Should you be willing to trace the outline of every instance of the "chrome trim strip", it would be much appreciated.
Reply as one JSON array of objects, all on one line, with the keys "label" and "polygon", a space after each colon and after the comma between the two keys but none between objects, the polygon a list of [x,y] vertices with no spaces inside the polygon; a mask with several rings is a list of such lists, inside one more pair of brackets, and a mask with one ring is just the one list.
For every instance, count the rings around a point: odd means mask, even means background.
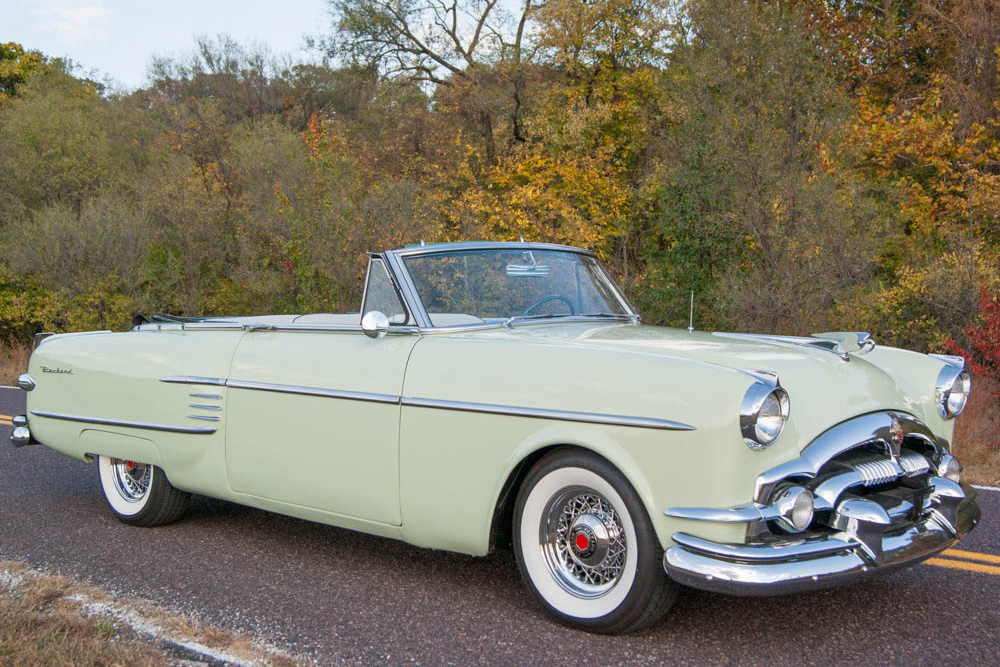
[{"label": "chrome trim strip", "polygon": [[421,329],[417,332],[422,335],[461,333],[465,332],[476,331],[493,330],[506,328],[506,321],[494,323],[476,323],[465,325],[455,325],[444,327],[440,327]]},{"label": "chrome trim strip", "polygon": [[634,325],[641,324],[639,315],[632,313],[630,314],[622,314],[618,317],[609,317],[578,315],[561,315],[556,317],[540,319],[518,319],[522,316],[516,316],[505,320],[501,325],[511,329],[525,325],[554,324],[577,323],[583,322],[590,323],[595,322],[616,325],[629,324]]},{"label": "chrome trim strip", "polygon": [[176,426],[119,420],[105,419],[33,410],[30,413],[36,416],[61,420],[111,426],[115,426],[169,432],[192,434],[210,434],[215,433],[217,429],[208,427],[198,427]]},{"label": "chrome trim strip", "polygon": [[591,251],[571,246],[557,244],[528,242],[498,242],[481,241],[477,242],[460,242],[433,244],[387,251],[386,254],[403,257],[426,254],[496,249],[509,250],[522,250],[531,249],[569,252],[596,257]]},{"label": "chrome trim strip", "polygon": [[[452,253],[470,251],[495,249],[504,250],[540,250],[569,252],[594,258],[604,273],[604,277],[620,305],[634,318],[633,324],[639,324],[642,320],[622,292],[620,286],[613,281],[595,254],[587,250],[570,246],[544,243],[528,243],[522,242],[474,242],[446,243],[390,250],[380,254],[386,261],[386,267],[395,281],[405,306],[409,309],[419,328],[419,333],[447,333],[434,327],[405,265],[404,258],[420,255]],[[452,327],[442,327],[449,333],[456,329]]]},{"label": "chrome trim strip", "polygon": [[196,393],[194,394],[189,394],[189,397],[196,398],[216,400],[222,400],[223,396],[219,394],[212,394]]},{"label": "chrome trim strip", "polygon": [[240,380],[229,380],[226,384],[229,388],[313,396],[349,400],[390,404],[399,404],[399,396],[393,395],[301,386],[266,383]]},{"label": "chrome trim strip", "polygon": [[197,415],[188,415],[188,418],[199,420],[216,422],[221,421],[220,417],[213,416]]},{"label": "chrome trim strip", "polygon": [[663,514],[672,518],[705,521],[731,523],[742,523],[761,520],[764,518],[760,507],[754,505],[726,509],[699,507],[668,507]]},{"label": "chrome trim strip", "polygon": [[169,376],[158,379],[159,381],[169,383],[188,384],[203,385],[226,386],[226,378],[194,376],[182,376]]},{"label": "chrome trim strip", "polygon": [[695,430],[695,427],[676,421],[652,418],[533,408],[420,398],[402,397],[400,402],[404,406],[513,416],[590,423],[607,425],[683,431]]},{"label": "chrome trim strip", "polygon": [[388,251],[382,254],[386,261],[385,265],[399,290],[400,295],[418,327],[423,328],[431,328],[432,324],[422,302],[419,298],[416,288],[397,251]]},{"label": "chrome trim strip", "polygon": [[727,559],[753,561],[761,561],[810,557],[833,554],[858,549],[857,544],[835,537],[827,537],[811,540],[796,540],[777,544],[741,545],[720,543],[707,540],[684,533],[676,533],[671,537],[675,543],[691,550]]},{"label": "chrome trim strip", "polygon": [[850,361],[849,354],[838,351],[839,341],[832,339],[813,337],[797,337],[760,334],[721,332],[712,332],[714,336],[739,339],[752,339],[775,343],[791,345],[808,348],[825,352],[832,354],[845,361]]},{"label": "chrome trim strip", "polygon": [[129,331],[150,332],[161,332],[166,331],[177,332],[203,330],[232,331],[241,331],[253,325],[247,325],[229,322],[153,322],[135,326]]},{"label": "chrome trim strip", "polygon": [[[360,325],[337,325],[307,324],[275,324],[267,329],[267,331],[277,332],[318,333],[353,333],[362,334],[363,331]],[[406,325],[391,325],[386,333],[391,335],[402,334],[408,334],[421,333],[421,330],[417,327]]]},{"label": "chrome trim strip", "polygon": [[198,409],[213,411],[222,411],[222,406],[213,405],[193,404],[189,404],[188,407]]}]

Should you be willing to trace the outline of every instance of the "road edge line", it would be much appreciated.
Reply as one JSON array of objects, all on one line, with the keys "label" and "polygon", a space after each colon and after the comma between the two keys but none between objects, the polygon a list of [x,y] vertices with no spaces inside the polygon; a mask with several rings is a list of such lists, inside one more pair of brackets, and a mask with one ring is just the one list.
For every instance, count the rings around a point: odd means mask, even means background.
[{"label": "road edge line", "polygon": [[996,487],[983,485],[972,485],[974,489],[981,490],[996,491],[1000,492],[1000,487]]}]

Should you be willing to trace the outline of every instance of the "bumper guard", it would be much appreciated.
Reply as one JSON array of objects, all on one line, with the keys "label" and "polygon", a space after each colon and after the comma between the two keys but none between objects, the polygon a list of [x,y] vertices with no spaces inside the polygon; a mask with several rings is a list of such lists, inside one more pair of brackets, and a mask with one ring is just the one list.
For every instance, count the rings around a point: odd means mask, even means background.
[{"label": "bumper guard", "polygon": [[709,541],[680,532],[672,536],[676,546],[666,549],[663,562],[667,575],[679,583],[703,590],[741,596],[771,596],[827,588],[859,579],[870,574],[890,571],[928,558],[958,542],[978,523],[982,512],[975,501],[976,493],[973,487],[934,477],[936,502],[923,513],[920,520],[901,528],[875,531],[856,522],[835,534],[814,538],[748,545],[727,544]]},{"label": "bumper guard", "polygon": [[28,427],[26,416],[20,415],[14,417],[12,421],[14,426],[13,430],[10,437],[10,440],[14,447],[22,447],[33,444],[37,444],[37,442],[32,436]]}]

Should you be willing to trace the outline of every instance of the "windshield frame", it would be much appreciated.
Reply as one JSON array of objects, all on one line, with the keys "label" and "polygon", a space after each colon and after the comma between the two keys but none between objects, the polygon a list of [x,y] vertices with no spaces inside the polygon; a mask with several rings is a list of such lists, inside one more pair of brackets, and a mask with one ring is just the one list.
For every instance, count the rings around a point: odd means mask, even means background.
[{"label": "windshield frame", "polygon": [[[639,324],[639,316],[595,254],[587,250],[558,244],[515,242],[463,242],[416,246],[383,252],[387,267],[395,278],[405,305],[421,330],[464,330],[510,326],[514,323],[548,323],[572,321],[629,322]],[[444,326],[434,326],[421,300],[404,260],[414,256],[438,254],[451,254],[467,251],[486,251],[491,250],[539,250],[571,253],[588,257],[595,261],[612,293],[625,313],[619,320],[605,317],[590,317],[583,315],[568,315],[534,319],[513,316],[500,323],[486,322]]]}]

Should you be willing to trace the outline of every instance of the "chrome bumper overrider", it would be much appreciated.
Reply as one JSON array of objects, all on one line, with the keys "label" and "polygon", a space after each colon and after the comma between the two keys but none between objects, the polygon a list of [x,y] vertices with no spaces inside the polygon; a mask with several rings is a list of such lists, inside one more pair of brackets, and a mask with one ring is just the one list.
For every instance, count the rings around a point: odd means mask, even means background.
[{"label": "chrome bumper overrider", "polygon": [[898,528],[870,523],[861,519],[852,519],[841,531],[825,536],[755,544],[723,544],[702,539],[680,532],[672,536],[676,546],[667,549],[664,555],[664,569],[673,580],[695,588],[734,595],[759,596],[777,595],[824,588],[852,581],[870,574],[889,571],[927,558],[953,545],[978,523],[981,514],[973,487],[933,477],[934,492],[919,520]]},{"label": "chrome bumper overrider", "polygon": [[26,416],[20,415],[14,417],[12,421],[14,426],[13,430],[10,437],[11,443],[16,447],[21,447],[36,443],[31,434],[27,424]]}]

